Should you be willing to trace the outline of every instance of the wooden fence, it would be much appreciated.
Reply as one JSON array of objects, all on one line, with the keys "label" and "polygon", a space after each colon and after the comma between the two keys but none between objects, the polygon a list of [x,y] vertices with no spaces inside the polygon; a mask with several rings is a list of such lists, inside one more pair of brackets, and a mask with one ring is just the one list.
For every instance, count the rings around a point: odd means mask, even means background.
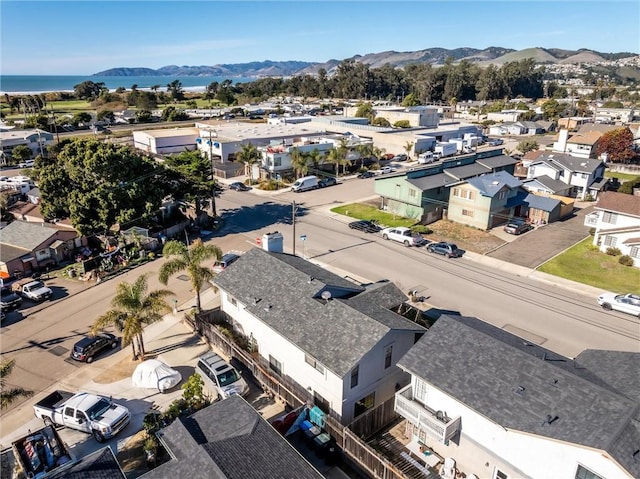
[{"label": "wooden fence", "polygon": [[[293,409],[308,404],[313,404],[313,396],[290,378],[277,375],[270,368],[267,362],[258,354],[253,354],[243,349],[230,338],[218,325],[231,329],[228,315],[221,310],[217,309],[204,312],[194,317],[185,316],[186,320],[196,332],[205,338],[214,347],[230,358],[234,358],[249,370],[265,391],[281,399]],[[394,410],[394,399],[392,398],[382,404],[364,413],[347,426],[341,425],[341,418],[334,413],[327,414],[324,419],[324,429],[335,440],[336,444],[349,459],[357,464],[373,477],[379,479],[407,479],[406,475],[367,444],[366,440],[399,417]]]}]

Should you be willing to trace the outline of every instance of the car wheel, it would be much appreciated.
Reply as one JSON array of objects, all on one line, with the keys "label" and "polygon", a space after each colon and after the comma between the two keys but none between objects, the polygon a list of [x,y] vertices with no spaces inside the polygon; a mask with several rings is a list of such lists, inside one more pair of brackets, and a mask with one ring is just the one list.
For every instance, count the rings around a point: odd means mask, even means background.
[{"label": "car wheel", "polygon": [[115,349],[117,347],[117,343],[115,340],[112,344],[111,342],[111,349]]},{"label": "car wheel", "polygon": [[410,246],[410,242],[407,240],[405,240],[404,243],[405,246],[408,247]]},{"label": "car wheel", "polygon": [[93,429],[92,434],[95,440],[99,443],[103,443],[105,439],[103,435],[98,431]]},{"label": "car wheel", "polygon": [[451,258],[451,255],[449,253],[445,253],[445,255],[447,258]]},{"label": "car wheel", "polygon": [[389,239],[387,234],[383,234],[383,236],[382,236],[384,240],[388,240]]},{"label": "car wheel", "polygon": [[93,356],[89,356],[88,358],[87,356],[86,362],[89,363],[93,362]]},{"label": "car wheel", "polygon": [[607,311],[611,311],[612,310],[612,306],[608,303],[603,303],[602,306],[603,309]]}]

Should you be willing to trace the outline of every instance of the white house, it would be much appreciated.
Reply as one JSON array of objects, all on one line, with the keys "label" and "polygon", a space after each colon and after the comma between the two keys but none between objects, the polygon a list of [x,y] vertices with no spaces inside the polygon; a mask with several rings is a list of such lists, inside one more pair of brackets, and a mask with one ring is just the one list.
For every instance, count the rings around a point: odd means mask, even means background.
[{"label": "white house", "polygon": [[455,459],[457,467],[471,477],[498,479],[536,478],[541,479],[604,479],[640,477],[640,383],[637,379],[640,368],[640,353],[588,350],[581,353],[575,360],[561,356],[476,318],[442,315],[397,365],[412,375],[411,384],[396,393],[395,410],[406,419],[405,435],[412,439],[407,448],[416,452],[422,445],[432,448],[438,455]]},{"label": "white house", "polygon": [[607,191],[601,194],[595,207],[595,211],[585,217],[585,225],[595,228],[593,244],[597,246],[604,252],[609,248],[619,248],[622,254],[631,256],[634,260],[634,266],[640,267],[640,196]]},{"label": "white house", "polygon": [[396,363],[424,332],[424,328],[394,312],[408,298],[393,283],[386,281],[364,286],[338,276],[300,257],[253,248],[214,278],[214,283],[220,290],[221,308],[231,319],[235,328],[246,336],[273,373],[307,391],[317,406],[348,424],[357,416],[391,398],[398,389],[408,384],[409,376],[397,367]]},{"label": "white house", "polygon": [[568,130],[563,129],[559,131],[558,140],[554,143],[552,148],[554,152],[565,153],[575,157],[588,159],[589,158],[595,158],[597,155],[597,144],[603,133],[598,131],[589,131],[569,136]]},{"label": "white house", "polygon": [[543,151],[535,152],[535,160],[528,159],[526,154],[521,165],[527,169],[527,179],[531,179],[546,176],[554,180],[558,180],[571,187],[570,195],[584,201],[590,194],[594,199],[603,190],[607,182],[604,176],[605,164],[599,159],[575,157],[567,154]]},{"label": "white house", "polygon": [[48,147],[54,144],[53,134],[43,130],[37,129],[12,129],[5,131],[0,131],[0,144],[1,148],[0,157],[0,161],[4,164],[6,160],[6,156],[11,156],[12,151],[16,146],[21,145],[27,146],[32,151],[31,156],[34,157],[38,155],[46,156]]}]

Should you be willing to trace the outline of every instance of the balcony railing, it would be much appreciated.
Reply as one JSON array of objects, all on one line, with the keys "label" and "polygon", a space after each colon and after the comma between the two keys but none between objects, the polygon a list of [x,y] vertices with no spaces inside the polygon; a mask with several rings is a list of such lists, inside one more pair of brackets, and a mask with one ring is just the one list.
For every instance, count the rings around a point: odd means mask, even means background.
[{"label": "balcony railing", "polygon": [[445,412],[433,410],[418,401],[413,397],[412,386],[408,385],[396,393],[395,398],[395,411],[416,426],[417,426],[429,436],[443,443],[452,438],[459,431],[461,417],[452,418],[448,417]]},{"label": "balcony railing", "polygon": [[596,227],[598,221],[599,215],[597,212],[593,212],[586,215],[585,216],[584,222],[584,226],[595,227]]}]

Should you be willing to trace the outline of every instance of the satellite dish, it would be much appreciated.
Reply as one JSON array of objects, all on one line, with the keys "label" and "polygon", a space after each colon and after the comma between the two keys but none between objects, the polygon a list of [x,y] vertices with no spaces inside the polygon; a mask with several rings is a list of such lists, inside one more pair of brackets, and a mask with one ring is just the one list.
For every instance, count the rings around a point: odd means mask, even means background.
[{"label": "satellite dish", "polygon": [[323,299],[328,301],[331,297],[332,296],[330,291],[329,291],[326,290],[321,293],[322,300]]}]

